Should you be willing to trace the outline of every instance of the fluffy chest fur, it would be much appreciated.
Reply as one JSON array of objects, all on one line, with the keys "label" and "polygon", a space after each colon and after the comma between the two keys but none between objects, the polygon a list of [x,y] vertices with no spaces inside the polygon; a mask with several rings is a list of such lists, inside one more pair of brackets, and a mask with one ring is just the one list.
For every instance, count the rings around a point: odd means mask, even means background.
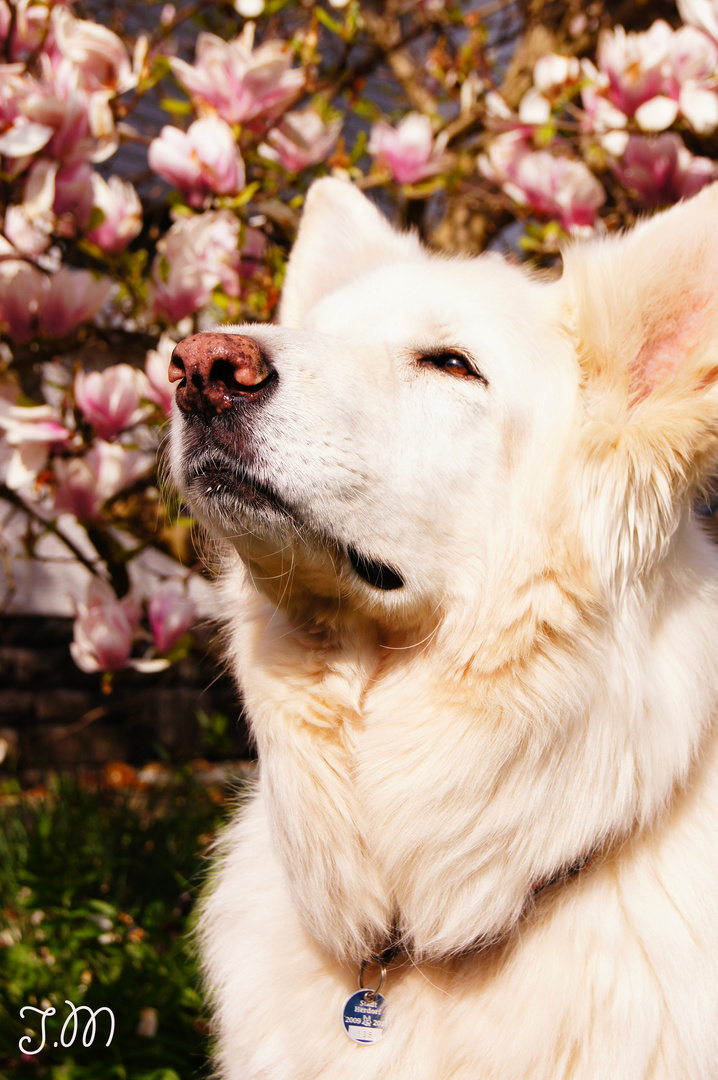
[{"label": "fluffy chest fur", "polygon": [[[332,1080],[392,1076],[423,1080],[536,1080],[659,1077],[663,1080],[713,1080],[718,1052],[715,895],[718,854],[718,745],[709,731],[716,694],[715,671],[706,665],[717,637],[714,588],[687,597],[679,587],[639,646],[634,617],[616,639],[606,632],[603,662],[548,694],[554,709],[575,710],[573,721],[523,712],[529,686],[516,687],[514,712],[497,710],[489,692],[483,709],[458,678],[450,691],[431,649],[419,647],[411,660],[391,654],[382,662],[355,634],[345,651],[296,636],[251,592],[234,642],[261,760],[257,792],[224,839],[223,867],[202,912],[203,951],[222,1037],[217,1054],[224,1075]],[[376,1047],[354,1047],[339,1026],[342,1002],[355,989],[358,961],[383,944],[397,926],[409,949],[389,966],[387,1035]],[[531,885],[597,843],[604,846],[579,874],[534,897]],[[650,751],[636,733],[647,717],[656,736]],[[713,555],[696,536],[688,542],[712,561]],[[510,924],[509,932],[491,945],[491,933]]]},{"label": "fluffy chest fur", "polygon": [[[618,844],[665,815],[689,777],[700,742],[710,728],[718,698],[718,674],[710,661],[718,628],[718,596],[710,578],[697,595],[692,588],[695,564],[716,562],[707,541],[689,525],[676,553],[669,583],[662,583],[660,606],[625,597],[619,612],[594,614],[572,625],[573,634],[536,645],[519,666],[480,671],[476,655],[465,661],[466,627],[456,626],[450,643],[445,628],[414,647],[383,645],[358,621],[336,634],[298,632],[250,589],[235,637],[238,668],[260,754],[263,784],[273,834],[300,917],[314,938],[338,956],[358,963],[398,938],[416,959],[441,958],[481,947],[515,927],[538,884],[593,856],[599,862]],[[647,723],[654,737],[642,738]]]}]

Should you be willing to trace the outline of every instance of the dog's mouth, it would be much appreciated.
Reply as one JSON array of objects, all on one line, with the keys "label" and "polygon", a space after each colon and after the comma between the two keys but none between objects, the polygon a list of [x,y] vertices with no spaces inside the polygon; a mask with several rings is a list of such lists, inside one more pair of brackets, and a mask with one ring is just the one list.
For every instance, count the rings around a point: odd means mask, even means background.
[{"label": "dog's mouth", "polygon": [[186,489],[191,501],[205,506],[215,504],[221,509],[248,508],[259,511],[274,511],[291,517],[291,511],[273,489],[250,474],[240,463],[222,454],[214,454],[210,457],[200,458],[186,470]]},{"label": "dog's mouth", "polygon": [[[199,506],[212,508],[222,514],[249,510],[263,517],[280,515],[291,519],[296,526],[303,523],[309,532],[315,532],[318,541],[322,538],[315,526],[310,526],[267,484],[257,479],[238,462],[221,453],[214,452],[211,456],[201,456],[186,470],[186,489],[192,503]],[[356,575],[367,584],[380,591],[393,591],[404,587],[404,579],[394,567],[360,552],[355,546],[343,544],[326,535],[324,542],[330,540],[333,546],[345,555]]]},{"label": "dog's mouth", "polygon": [[385,591],[391,591],[403,587],[404,581],[397,571],[388,565],[379,561],[371,559],[359,552],[356,548],[349,546],[347,550],[347,556],[353,568],[358,576],[367,583],[375,588]]}]

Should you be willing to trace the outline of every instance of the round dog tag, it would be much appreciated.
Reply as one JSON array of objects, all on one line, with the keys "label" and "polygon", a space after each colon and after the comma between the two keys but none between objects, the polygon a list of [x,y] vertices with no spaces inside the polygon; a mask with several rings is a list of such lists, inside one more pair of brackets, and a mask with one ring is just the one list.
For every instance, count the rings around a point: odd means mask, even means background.
[{"label": "round dog tag", "polygon": [[344,1004],[342,1021],[347,1035],[354,1042],[360,1044],[376,1043],[384,1036],[384,1012],[385,1000],[381,994],[365,989],[360,989],[351,995]]}]

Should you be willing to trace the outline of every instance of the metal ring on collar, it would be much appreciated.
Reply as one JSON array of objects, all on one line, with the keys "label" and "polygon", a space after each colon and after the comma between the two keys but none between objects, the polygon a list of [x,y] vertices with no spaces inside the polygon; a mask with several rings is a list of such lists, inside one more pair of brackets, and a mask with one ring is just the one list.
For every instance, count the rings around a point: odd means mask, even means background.
[{"label": "metal ring on collar", "polygon": [[[362,962],[359,970],[358,983],[359,990],[366,990],[368,995],[368,1000],[371,1000],[378,995],[384,983],[386,975],[386,967],[380,961],[369,959]],[[363,981],[365,969],[369,966],[375,966],[379,967],[380,973],[380,979],[377,987],[372,989],[364,986]]]}]

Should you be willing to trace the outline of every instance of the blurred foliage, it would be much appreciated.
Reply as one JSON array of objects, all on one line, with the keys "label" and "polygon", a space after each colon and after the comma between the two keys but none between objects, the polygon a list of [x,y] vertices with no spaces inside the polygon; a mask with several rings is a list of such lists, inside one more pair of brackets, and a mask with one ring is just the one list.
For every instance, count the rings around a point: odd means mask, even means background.
[{"label": "blurred foliage", "polygon": [[218,712],[208,713],[200,708],[196,714],[204,751],[215,756],[231,756],[235,744],[232,727],[226,714]]},{"label": "blurred foliage", "polygon": [[[207,1028],[199,991],[196,965],[188,936],[188,923],[205,869],[203,853],[227,809],[220,789],[203,787],[184,773],[162,788],[144,788],[135,784],[86,788],[76,781],[59,780],[47,791],[22,793],[13,782],[0,787],[0,1080],[22,1075],[58,1080],[183,1080],[206,1073]],[[114,1012],[116,1029],[109,1048],[104,1045],[110,1030],[107,1013],[98,1015],[96,1038],[87,1048],[81,1044],[86,1013],[78,1016],[77,1036],[72,1047],[53,1046],[70,1011],[65,1001],[97,1009],[104,1005]],[[26,1050],[40,1046],[40,1014],[27,1012],[23,1021],[19,1009],[28,1005],[44,1009],[54,1005],[57,1014],[46,1019],[46,1049],[24,1059],[17,1047],[22,1036],[34,1032]]]}]

